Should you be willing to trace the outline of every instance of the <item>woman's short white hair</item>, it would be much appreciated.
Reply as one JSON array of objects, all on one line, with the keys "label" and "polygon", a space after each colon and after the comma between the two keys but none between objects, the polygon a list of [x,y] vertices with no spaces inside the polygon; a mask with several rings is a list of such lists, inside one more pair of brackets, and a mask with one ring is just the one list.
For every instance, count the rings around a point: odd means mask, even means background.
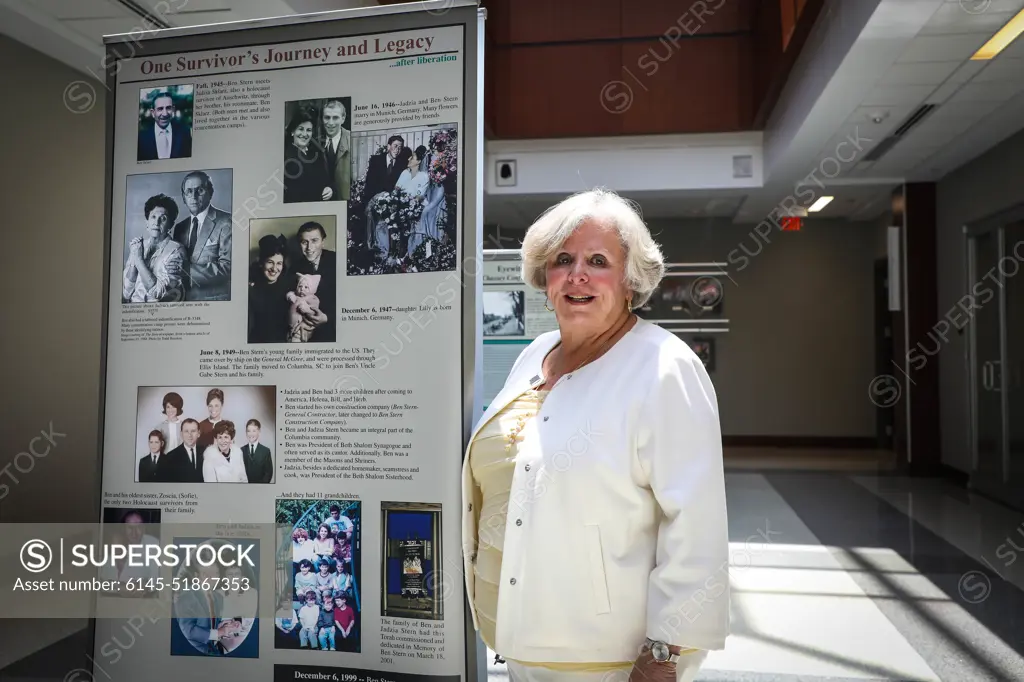
[{"label": "woman's short white hair", "polygon": [[632,293],[631,306],[635,308],[645,305],[664,276],[665,268],[661,249],[654,240],[636,208],[629,202],[610,190],[599,188],[574,194],[546,210],[527,231],[522,246],[522,277],[527,284],[541,291],[546,290],[546,269],[548,261],[581,224],[589,220],[616,230],[626,253],[625,283]]}]

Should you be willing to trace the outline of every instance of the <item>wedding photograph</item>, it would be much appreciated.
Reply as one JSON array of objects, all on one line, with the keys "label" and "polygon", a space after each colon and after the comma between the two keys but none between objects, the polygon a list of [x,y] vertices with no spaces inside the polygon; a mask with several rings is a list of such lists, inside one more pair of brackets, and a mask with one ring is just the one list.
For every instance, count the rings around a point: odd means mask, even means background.
[{"label": "wedding photograph", "polygon": [[125,225],[122,281],[122,304],[193,301],[227,301],[231,299],[232,223],[232,168],[128,175],[126,180]]},{"label": "wedding photograph", "polygon": [[275,482],[276,431],[276,386],[219,385],[209,386],[138,387],[137,426],[134,462],[134,480],[139,483],[242,483],[267,484]]},{"label": "wedding photograph", "polygon": [[523,336],[525,332],[525,291],[485,291],[482,296],[483,336],[488,337]]},{"label": "wedding photograph", "polygon": [[452,123],[427,126],[356,132],[352,134],[352,184],[348,207],[347,274],[351,276],[432,272],[454,270],[457,256],[458,126]]},{"label": "wedding photograph", "polygon": [[[259,658],[258,588],[260,583],[259,562],[235,562],[242,565],[226,566],[216,560],[206,567],[199,562],[186,563],[182,556],[173,578],[191,587],[172,591],[171,656],[201,656],[231,658]],[[229,545],[229,557],[246,550],[249,557],[259,557],[259,540],[235,538],[230,539],[174,537],[175,546],[196,545],[195,553],[203,552],[206,545],[215,553],[224,545]]]},{"label": "wedding photograph", "polygon": [[361,652],[361,548],[362,508],[359,499],[280,499],[276,501],[275,518],[279,540],[276,555],[275,593],[278,606],[275,616],[275,648],[316,651]]},{"label": "wedding photograph", "polygon": [[336,340],[337,260],[337,215],[313,215],[282,218],[256,219],[249,221],[249,260],[247,341],[251,344],[294,343],[331,343]]},{"label": "wedding photograph", "polygon": [[137,151],[137,162],[187,158],[192,157],[192,125],[194,98],[194,84],[175,84],[162,86],[142,88],[139,93],[139,125]]}]

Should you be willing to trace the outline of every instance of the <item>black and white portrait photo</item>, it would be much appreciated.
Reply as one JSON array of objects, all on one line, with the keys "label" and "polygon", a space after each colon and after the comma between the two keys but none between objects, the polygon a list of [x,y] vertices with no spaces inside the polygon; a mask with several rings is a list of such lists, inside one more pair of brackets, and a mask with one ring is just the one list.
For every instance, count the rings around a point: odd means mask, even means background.
[{"label": "black and white portrait photo", "polygon": [[248,321],[247,339],[248,343],[327,343],[336,341],[337,255],[337,220],[335,215],[250,220],[249,226],[250,249],[249,262]]},{"label": "black and white portrait photo", "polygon": [[394,274],[454,270],[456,258],[456,228],[458,181],[458,131],[455,123],[431,126],[360,132],[352,135],[352,187],[348,213],[347,275]]},{"label": "black and white portrait photo", "polygon": [[232,222],[231,216],[232,169],[131,175],[127,176],[122,303],[133,303],[196,301],[230,301]]},{"label": "black and white portrait photo", "polygon": [[329,97],[320,99],[286,102],[284,119],[286,123],[283,158],[284,203],[293,203],[327,201],[348,201],[350,196],[351,174],[351,99],[347,97]]},{"label": "black and white portrait photo", "polygon": [[523,336],[525,332],[525,294],[523,290],[517,291],[485,291],[482,298],[483,332],[484,337],[515,336]]},{"label": "black and white portrait photo", "polygon": [[194,86],[189,84],[144,88],[140,90],[139,128],[137,150],[137,162],[167,159],[191,158],[192,154],[192,120],[194,97]]},{"label": "black and white portrait photo", "polygon": [[207,386],[139,387],[138,392],[135,452],[135,481],[141,483],[273,483],[275,479],[276,417],[276,386],[253,386],[211,385]]}]

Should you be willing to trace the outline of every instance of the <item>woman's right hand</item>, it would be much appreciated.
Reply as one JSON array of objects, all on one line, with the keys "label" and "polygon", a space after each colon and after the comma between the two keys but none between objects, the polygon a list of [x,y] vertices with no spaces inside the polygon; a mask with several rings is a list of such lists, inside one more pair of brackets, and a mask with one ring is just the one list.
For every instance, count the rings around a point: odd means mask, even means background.
[{"label": "woman's right hand", "polygon": [[129,248],[129,253],[132,258],[141,260],[143,255],[143,239],[140,237],[135,237],[130,241]]}]

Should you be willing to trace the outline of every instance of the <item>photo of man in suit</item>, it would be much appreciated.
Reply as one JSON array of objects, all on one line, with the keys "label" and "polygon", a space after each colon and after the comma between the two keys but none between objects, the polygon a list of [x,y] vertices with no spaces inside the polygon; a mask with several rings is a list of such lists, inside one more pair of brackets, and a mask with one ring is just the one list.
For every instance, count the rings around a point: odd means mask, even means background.
[{"label": "photo of man in suit", "polygon": [[185,247],[187,256],[185,283],[185,299],[189,301],[230,301],[230,285],[232,230],[231,214],[212,205],[214,187],[210,176],[202,171],[194,171],[186,174],[181,187],[182,198],[191,215],[175,224],[173,238]]},{"label": "photo of man in suit", "polygon": [[181,433],[182,443],[161,457],[158,463],[155,481],[160,482],[189,483],[203,483],[203,450],[197,443],[200,434],[199,421],[188,417],[181,422]]},{"label": "photo of man in suit", "polygon": [[332,200],[349,200],[351,180],[351,131],[345,127],[348,114],[345,104],[339,99],[332,99],[325,103],[322,113],[322,122],[326,137],[319,143],[323,151],[328,176],[333,191]]},{"label": "photo of man in suit", "polygon": [[190,127],[176,120],[177,108],[173,95],[168,92],[159,92],[149,95],[146,101],[148,108],[147,115],[152,121],[141,128],[138,134],[137,161],[148,161],[162,159],[190,158],[192,154],[192,140]]},{"label": "photo of man in suit", "polygon": [[[198,654],[217,656],[224,655],[225,647],[221,640],[236,636],[241,629],[241,623],[237,620],[224,618],[223,607],[223,593],[216,587],[224,576],[221,564],[215,561],[207,567],[197,562],[196,573],[200,586],[204,580],[211,589],[185,590],[178,593],[174,603],[175,620],[181,632]],[[175,651],[172,646],[172,654],[180,655],[186,652]]]},{"label": "photo of man in suit", "polygon": [[247,477],[248,483],[270,483],[273,477],[274,467],[270,449],[265,445],[259,442],[261,425],[257,419],[249,419],[246,425],[246,434],[247,442],[242,448],[244,465]]},{"label": "photo of man in suit", "polygon": [[375,155],[370,158],[367,169],[365,196],[371,198],[381,192],[389,192],[393,190],[401,174],[407,167],[399,160],[404,148],[404,138],[399,135],[393,135],[388,139],[385,154]]},{"label": "photo of man in suit", "polygon": [[[316,326],[310,338],[310,342],[334,342],[336,338],[336,307],[337,263],[336,252],[323,247],[327,234],[321,223],[310,221],[300,225],[297,236],[302,256],[296,262],[293,275],[304,274],[314,274],[322,276],[316,294],[320,301],[319,314],[313,321]],[[298,277],[293,277],[291,291]]]}]

